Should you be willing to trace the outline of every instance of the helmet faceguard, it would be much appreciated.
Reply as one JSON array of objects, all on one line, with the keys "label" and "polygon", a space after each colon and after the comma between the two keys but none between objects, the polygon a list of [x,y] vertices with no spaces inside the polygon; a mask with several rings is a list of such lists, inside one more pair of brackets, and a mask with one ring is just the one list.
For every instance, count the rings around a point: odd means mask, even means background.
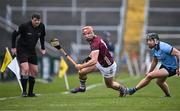
[{"label": "helmet faceguard", "polygon": [[146,41],[150,40],[154,40],[156,43],[157,44],[158,44],[159,38],[158,34],[156,33],[148,33],[146,36]]}]

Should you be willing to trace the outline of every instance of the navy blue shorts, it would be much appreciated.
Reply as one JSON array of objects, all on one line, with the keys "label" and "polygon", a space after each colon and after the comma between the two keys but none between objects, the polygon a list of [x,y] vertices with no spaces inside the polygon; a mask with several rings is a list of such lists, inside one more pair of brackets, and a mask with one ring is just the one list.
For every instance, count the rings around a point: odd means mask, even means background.
[{"label": "navy blue shorts", "polygon": [[160,69],[164,68],[168,71],[169,75],[168,77],[176,75],[176,69],[174,69],[170,67],[166,67],[163,65],[161,65],[159,69]]}]

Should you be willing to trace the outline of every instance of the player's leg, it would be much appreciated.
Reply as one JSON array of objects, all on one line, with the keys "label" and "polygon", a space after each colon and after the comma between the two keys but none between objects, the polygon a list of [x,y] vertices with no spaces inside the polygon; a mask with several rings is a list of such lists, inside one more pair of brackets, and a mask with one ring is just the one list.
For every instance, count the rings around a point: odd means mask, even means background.
[{"label": "player's leg", "polygon": [[29,71],[28,58],[26,50],[23,50],[23,48],[17,48],[17,59],[20,65],[21,79],[22,89],[23,87],[22,97],[26,97],[27,95],[26,88],[27,90],[27,82],[29,77],[29,73],[28,75]]},{"label": "player's leg", "polygon": [[168,74],[167,70],[163,69],[158,69],[160,70],[156,70],[152,72],[151,71],[148,75],[147,73],[147,76],[141,81],[140,82],[136,87],[137,90],[142,88],[149,84],[152,79],[157,78],[167,77],[168,75]]},{"label": "player's leg", "polygon": [[163,77],[161,78],[157,78],[156,84],[157,82],[157,84],[162,90],[164,92],[166,97],[170,97],[170,93],[168,85],[166,82],[167,77]]},{"label": "player's leg", "polygon": [[119,92],[121,97],[125,96],[126,94],[126,88],[124,88],[124,86],[119,83],[115,81],[114,82],[114,78],[116,74],[116,70],[117,66],[115,62],[110,66],[105,68],[103,67],[98,63],[96,65],[97,68],[99,69],[105,80],[105,83],[108,88],[112,88],[112,89],[120,91]]},{"label": "player's leg", "polygon": [[128,93],[131,95],[137,91],[138,90],[146,86],[150,83],[152,79],[157,78],[167,77],[168,75],[168,74],[167,70],[163,69],[158,69],[160,70],[156,70],[151,72],[147,74],[145,78],[144,78],[137,84],[135,88],[132,88],[128,89]]},{"label": "player's leg", "polygon": [[[170,97],[170,91],[167,83],[166,82],[167,77],[161,77],[163,78],[158,78],[156,82],[157,84],[162,90],[165,94],[166,97]],[[167,68],[163,65],[161,65],[160,69],[164,69],[167,70],[168,74],[168,78],[169,77],[176,75],[176,69],[171,68]]]},{"label": "player's leg", "polygon": [[104,78],[105,82],[107,88],[111,88],[115,90],[118,90],[119,92],[120,87],[123,87],[117,82],[113,81],[113,77],[109,77],[111,78]]},{"label": "player's leg", "polygon": [[35,79],[38,73],[37,57],[36,55],[35,55],[33,56],[31,56],[28,61],[29,61],[29,85],[28,96],[31,97],[35,97],[36,96],[33,92],[35,83]]},{"label": "player's leg", "polygon": [[108,78],[104,77],[105,83],[107,88],[111,88],[120,92],[120,95],[118,96],[122,97],[126,95],[126,88],[121,84],[113,80],[115,79],[112,77]]},{"label": "player's leg", "polygon": [[30,70],[29,81],[29,85],[28,96],[30,97],[34,97],[35,95],[33,92],[34,87],[35,83],[35,79],[37,75],[38,71],[38,66],[34,64],[29,63]]},{"label": "player's leg", "polygon": [[86,91],[86,86],[87,74],[91,72],[98,70],[97,69],[95,65],[85,68],[81,69],[78,73],[79,73],[80,87],[75,88],[70,91],[71,93],[84,92]]},{"label": "player's leg", "polygon": [[21,82],[23,90],[22,95],[22,97],[26,97],[27,95],[26,88],[27,90],[27,83],[29,75],[28,77],[29,68],[28,63],[29,62],[22,62],[24,63],[20,63],[21,75]]}]

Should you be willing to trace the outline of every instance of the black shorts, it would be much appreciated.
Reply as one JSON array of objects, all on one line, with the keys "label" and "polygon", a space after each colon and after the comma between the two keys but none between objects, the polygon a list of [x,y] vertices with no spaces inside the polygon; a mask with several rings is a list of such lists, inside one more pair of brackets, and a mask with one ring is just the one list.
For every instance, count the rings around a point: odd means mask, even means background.
[{"label": "black shorts", "polygon": [[36,52],[35,54],[35,51],[30,51],[32,52],[23,50],[18,50],[17,53],[17,58],[20,63],[20,64],[24,62],[26,62],[36,65],[38,64]]},{"label": "black shorts", "polygon": [[176,69],[174,69],[170,67],[166,67],[163,65],[161,65],[159,69],[160,69],[164,68],[168,71],[169,75],[168,77],[176,75]]}]

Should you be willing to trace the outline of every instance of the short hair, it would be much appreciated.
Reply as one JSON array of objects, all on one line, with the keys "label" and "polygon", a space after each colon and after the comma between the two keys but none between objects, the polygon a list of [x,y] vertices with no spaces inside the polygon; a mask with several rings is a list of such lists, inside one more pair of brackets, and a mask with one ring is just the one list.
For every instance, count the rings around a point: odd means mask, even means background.
[{"label": "short hair", "polygon": [[84,26],[82,29],[83,34],[85,34],[93,32],[93,30],[92,26]]},{"label": "short hair", "polygon": [[41,17],[39,13],[36,13],[32,14],[32,15],[31,19],[35,18],[40,19]]}]

